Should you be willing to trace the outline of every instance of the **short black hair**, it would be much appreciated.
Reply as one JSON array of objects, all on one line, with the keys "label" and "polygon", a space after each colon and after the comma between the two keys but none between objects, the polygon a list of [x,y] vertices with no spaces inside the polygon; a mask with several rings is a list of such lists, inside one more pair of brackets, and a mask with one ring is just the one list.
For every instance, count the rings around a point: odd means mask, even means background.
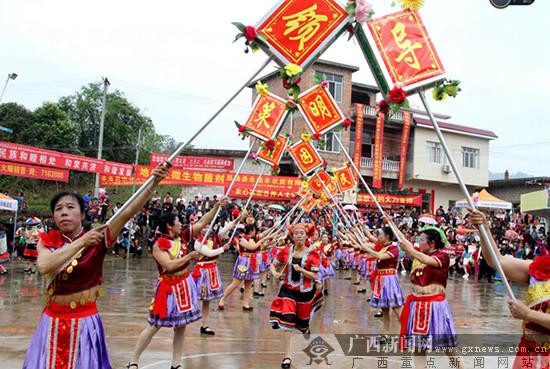
[{"label": "short black hair", "polygon": [[164,234],[168,234],[168,230],[167,227],[168,225],[173,226],[177,217],[177,213],[175,213],[169,212],[171,213],[166,213],[161,216],[159,223],[159,231]]},{"label": "short black hair", "polygon": [[60,200],[64,197],[70,197],[77,201],[78,204],[80,208],[81,213],[85,212],[84,201],[82,197],[79,193],[72,191],[63,191],[58,193],[52,198],[52,199],[50,203],[50,208],[53,215],[55,208],[55,207]]},{"label": "short black hair", "polygon": [[394,241],[394,234],[392,230],[389,226],[387,226],[382,228],[383,233],[385,233],[388,237],[390,241]]}]

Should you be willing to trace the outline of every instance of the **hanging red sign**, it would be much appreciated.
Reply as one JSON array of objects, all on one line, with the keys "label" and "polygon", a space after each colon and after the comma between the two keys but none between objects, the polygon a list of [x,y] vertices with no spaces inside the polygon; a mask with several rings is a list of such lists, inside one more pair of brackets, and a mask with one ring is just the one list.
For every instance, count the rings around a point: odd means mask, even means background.
[{"label": "hanging red sign", "polygon": [[278,165],[286,149],[289,142],[288,138],[280,134],[275,142],[275,147],[272,151],[268,151],[265,147],[258,152],[257,159],[271,166]]},{"label": "hanging red sign", "polygon": [[316,149],[312,146],[310,141],[306,141],[302,140],[287,149],[303,175],[306,176],[311,172],[316,169],[322,166],[323,162],[321,158]]},{"label": "hanging red sign", "polygon": [[[378,203],[384,206],[401,206],[418,207],[422,206],[422,195],[404,196],[393,195],[385,194],[375,194],[375,198],[377,199]],[[365,193],[360,193],[357,197],[357,203],[363,205],[375,205],[375,204],[371,196]]]},{"label": "hanging red sign", "polygon": [[300,94],[299,99],[300,103],[298,107],[310,129],[315,133],[325,134],[339,125],[346,119],[342,112],[326,87],[316,86]]},{"label": "hanging red sign", "polygon": [[282,0],[261,20],[256,28],[263,48],[270,55],[282,66],[292,63],[305,67],[316,59],[336,38],[343,29],[347,26],[349,14],[340,4],[333,0]]},{"label": "hanging red sign", "polygon": [[275,139],[280,129],[283,124],[287,114],[286,101],[273,94],[270,93],[265,95],[259,95],[256,100],[253,106],[252,112],[245,126],[250,134],[264,141]]},{"label": "hanging red sign", "polygon": [[382,188],[382,182],[383,160],[383,144],[384,124],[385,116],[383,113],[379,113],[376,124],[375,133],[374,157],[373,162],[373,188]]},{"label": "hanging red sign", "polygon": [[384,66],[383,70],[387,82],[394,86],[399,83],[403,88],[408,91],[431,85],[445,78],[445,70],[422,21],[418,13],[410,9],[368,21],[369,31],[368,35],[369,41],[374,47],[379,64]]},{"label": "hanging red sign", "polygon": [[361,161],[362,151],[363,137],[364,115],[364,104],[356,104],[355,107],[356,111],[355,122],[355,133],[354,150],[353,161],[360,172],[361,169]]},{"label": "hanging red sign", "polygon": [[350,190],[355,189],[356,185],[355,177],[351,169],[347,166],[342,168],[336,169],[334,172],[336,180],[341,192],[344,192]]},{"label": "hanging red sign", "polygon": [[403,127],[402,138],[401,142],[400,163],[399,173],[398,186],[401,190],[402,187],[403,189],[406,172],[406,167],[408,147],[410,134],[411,122],[411,114],[407,112],[404,112]]}]

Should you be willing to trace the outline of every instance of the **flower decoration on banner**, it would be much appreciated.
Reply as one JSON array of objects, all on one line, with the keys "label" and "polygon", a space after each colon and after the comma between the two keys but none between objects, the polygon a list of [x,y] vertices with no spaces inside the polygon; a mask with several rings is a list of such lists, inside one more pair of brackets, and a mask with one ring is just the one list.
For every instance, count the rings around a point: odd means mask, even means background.
[{"label": "flower decoration on banner", "polygon": [[350,0],[347,4],[346,9],[350,15],[354,16],[358,23],[364,23],[371,19],[375,13],[373,7],[371,3],[365,0]]},{"label": "flower decoration on banner", "polygon": [[318,132],[317,132],[312,135],[312,139],[316,141],[320,141],[322,138],[321,134]]},{"label": "flower decoration on banner", "polygon": [[461,82],[458,80],[444,80],[437,85],[432,91],[433,98],[437,101],[444,101],[448,96],[455,98],[461,90],[459,86]]},{"label": "flower decoration on banner", "polygon": [[253,26],[245,26],[244,24],[237,22],[231,22],[241,32],[236,35],[234,42],[238,41],[241,38],[245,38],[245,43],[246,47],[245,49],[245,53],[248,53],[250,48],[254,52],[260,49],[259,42],[258,44],[257,38],[258,34],[256,30]]},{"label": "flower decoration on banner", "polygon": [[270,153],[272,153],[275,148],[276,144],[276,142],[272,139],[270,139],[264,142],[261,142],[260,147],[265,150],[266,150]]},{"label": "flower decoration on banner", "polygon": [[274,175],[278,175],[280,172],[280,168],[278,164],[276,164],[272,166],[271,170],[271,174]]},{"label": "flower decoration on banner", "polygon": [[256,90],[259,96],[264,96],[268,95],[269,91],[269,89],[268,85],[264,84],[260,81],[256,84]]},{"label": "flower decoration on banner", "polygon": [[[404,9],[418,10],[423,7],[424,3],[424,0],[397,0],[397,3],[402,7],[400,8]],[[396,2],[394,1],[391,6],[395,6]]]},{"label": "flower decoration on banner", "polygon": [[307,134],[305,133],[301,135],[301,138],[302,140],[307,142],[311,140],[312,136],[311,134]]},{"label": "flower decoration on banner", "polygon": [[246,139],[249,135],[249,129],[245,126],[236,121],[234,121],[235,124],[238,129],[238,132],[242,139],[242,140]]},{"label": "flower decoration on banner", "polygon": [[378,114],[379,113],[381,113],[385,115],[390,111],[390,107],[388,103],[383,98],[377,105]]},{"label": "flower decoration on banner", "polygon": [[301,92],[300,86],[299,85],[302,79],[301,76],[303,72],[302,68],[298,65],[294,64],[289,64],[280,69],[280,76],[282,80],[283,87],[287,90],[288,95],[292,98],[299,104],[298,98]]},{"label": "flower decoration on banner", "polygon": [[290,97],[287,99],[286,106],[287,110],[292,113],[298,111],[298,108],[299,100],[293,97],[288,96]]},{"label": "flower decoration on banner", "polygon": [[409,103],[407,99],[407,92],[400,86],[396,86],[391,90],[390,90],[388,94],[388,98],[390,102],[390,109],[393,114],[398,111],[402,108],[409,108]]},{"label": "flower decoration on banner", "polygon": [[346,117],[342,125],[343,128],[347,131],[350,127],[352,123],[352,120],[348,117]]}]

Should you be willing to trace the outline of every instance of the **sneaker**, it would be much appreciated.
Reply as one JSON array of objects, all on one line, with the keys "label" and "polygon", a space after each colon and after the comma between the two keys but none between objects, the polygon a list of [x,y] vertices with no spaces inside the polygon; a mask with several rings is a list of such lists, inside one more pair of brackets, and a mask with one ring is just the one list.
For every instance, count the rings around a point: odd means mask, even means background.
[{"label": "sneaker", "polygon": [[207,335],[214,336],[215,334],[214,330],[213,332],[209,327],[201,327],[200,330],[201,335]]},{"label": "sneaker", "polygon": [[383,313],[382,311],[378,311],[378,312],[374,314],[374,317],[378,318],[383,317]]}]

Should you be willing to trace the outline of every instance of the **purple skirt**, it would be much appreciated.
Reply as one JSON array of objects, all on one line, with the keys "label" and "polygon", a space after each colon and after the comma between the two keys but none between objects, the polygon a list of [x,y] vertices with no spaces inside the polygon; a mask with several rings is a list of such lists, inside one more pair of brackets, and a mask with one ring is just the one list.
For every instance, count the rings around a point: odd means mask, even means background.
[{"label": "purple skirt", "polygon": [[[233,278],[241,280],[254,280],[259,279],[260,275],[258,263],[256,261],[256,265],[251,265],[251,257],[243,256],[239,255],[235,263],[233,273]],[[256,258],[256,255],[252,256]]]},{"label": "purple skirt", "polygon": [[382,276],[382,283],[379,298],[375,298],[375,287],[373,284],[373,292],[371,296],[371,300],[369,302],[369,306],[376,308],[388,308],[399,307],[404,305],[404,299],[403,295],[397,274],[387,275]]},{"label": "purple skirt", "polygon": [[431,303],[431,313],[429,319],[428,335],[417,334],[413,333],[413,327],[416,303],[415,301],[411,302],[407,330],[406,339],[408,349],[427,350],[433,350],[437,348],[457,347],[457,339],[456,332],[451,311],[447,300],[442,301],[435,301]]},{"label": "purple skirt", "polygon": [[321,264],[319,267],[319,271],[317,275],[317,280],[322,282],[323,280],[334,278],[335,274],[333,265],[329,262],[327,267],[325,267]]},{"label": "purple skirt", "polygon": [[198,297],[199,300],[209,301],[217,299],[223,297],[223,289],[221,277],[218,267],[217,263],[213,263],[207,267],[201,267],[200,263],[196,265],[194,273],[196,284],[199,292]]},{"label": "purple skirt", "polygon": [[358,271],[359,275],[363,277],[364,279],[369,280],[370,280],[372,272],[375,271],[376,267],[376,260],[369,260],[365,258],[362,258]]},{"label": "purple skirt", "polygon": [[335,259],[337,260],[341,260],[343,256],[343,254],[341,250],[339,249],[337,249],[335,253]]},{"label": "purple skirt", "polygon": [[[176,285],[172,286],[172,293],[168,294],[166,303],[167,309],[167,315],[165,318],[161,318],[157,315],[150,314],[148,322],[151,325],[159,327],[181,327],[201,319],[202,316],[198,301],[198,293],[197,286],[190,272],[188,277],[184,279],[183,288],[180,288],[180,285]],[[160,281],[157,282],[154,295],[157,296],[157,292]]]},{"label": "purple skirt", "polygon": [[346,266],[354,268],[353,267],[355,257],[355,255],[354,251],[351,251],[346,254],[345,259]]},{"label": "purple skirt", "polygon": [[[59,366],[61,360],[68,364],[67,369],[112,369],[108,354],[103,325],[98,313],[87,317],[66,320],[52,317],[44,313],[30,344],[22,369],[53,369]],[[59,353],[60,344],[70,348],[66,352],[67,357],[60,358]]]},{"label": "purple skirt", "polygon": [[[267,251],[263,251],[259,253],[258,252],[258,257],[259,269],[260,273],[262,273],[268,271],[270,267],[269,254],[267,254]],[[266,253],[266,257],[263,256],[264,253]]]}]

